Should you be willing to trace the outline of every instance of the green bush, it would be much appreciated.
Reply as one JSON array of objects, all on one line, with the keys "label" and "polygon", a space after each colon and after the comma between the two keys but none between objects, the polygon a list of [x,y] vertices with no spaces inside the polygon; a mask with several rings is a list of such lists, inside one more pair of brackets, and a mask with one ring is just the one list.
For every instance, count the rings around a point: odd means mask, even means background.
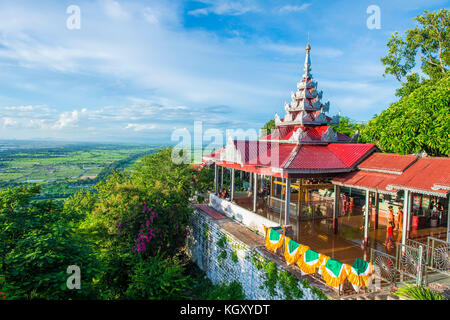
[{"label": "green bush", "polygon": [[129,286],[125,294],[128,299],[139,300],[164,300],[181,299],[186,298],[185,293],[191,283],[190,277],[185,275],[183,267],[177,257],[166,257],[162,254],[158,254],[145,260],[138,260],[133,268]]},{"label": "green bush", "polygon": [[211,290],[207,294],[207,295],[202,297],[203,299],[208,300],[245,300],[245,295],[243,292],[242,285],[237,281],[233,281],[229,284],[223,284],[216,286]]},{"label": "green bush", "polygon": [[410,285],[408,284],[403,287],[398,289],[398,290],[393,294],[405,300],[447,300],[443,296],[437,293],[426,287],[420,286]]}]

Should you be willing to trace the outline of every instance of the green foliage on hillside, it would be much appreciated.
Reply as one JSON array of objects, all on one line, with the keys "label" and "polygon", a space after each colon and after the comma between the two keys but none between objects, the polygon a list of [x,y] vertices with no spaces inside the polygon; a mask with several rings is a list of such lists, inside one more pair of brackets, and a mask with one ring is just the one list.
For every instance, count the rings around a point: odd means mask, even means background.
[{"label": "green foliage on hillside", "polygon": [[[5,283],[2,289],[8,299],[82,299],[95,297],[94,290],[94,279],[98,271],[99,264],[95,255],[93,243],[76,234],[73,217],[64,213],[62,206],[51,201],[41,201],[32,203],[31,199],[40,192],[39,186],[9,189],[0,192],[0,256],[0,275],[5,278]],[[76,292],[67,289],[66,282],[68,275],[66,271],[69,265],[77,265],[83,269],[84,284],[81,289]]]},{"label": "green foliage on hillside", "polygon": [[[191,275],[186,273],[183,251],[189,218],[191,213],[190,198],[208,186],[205,182],[210,173],[208,169],[198,171],[188,164],[174,164],[171,160],[171,148],[166,148],[145,157],[130,170],[115,171],[104,181],[99,182],[92,191],[82,191],[69,198],[63,205],[51,200],[35,200],[41,191],[38,186],[25,186],[7,189],[0,192],[0,269],[1,291],[6,299],[177,299],[186,298],[195,282]],[[75,264],[81,268],[81,290],[68,290],[66,283],[68,278],[67,267]]]},{"label": "green foliage on hillside", "polygon": [[424,84],[410,94],[399,101],[392,104],[378,116],[367,123],[367,124],[361,131],[360,142],[374,143],[382,150],[386,152],[392,152],[402,154],[407,154],[424,151],[431,156],[441,156],[450,154],[450,75],[448,72],[447,75],[436,83],[430,83]]}]

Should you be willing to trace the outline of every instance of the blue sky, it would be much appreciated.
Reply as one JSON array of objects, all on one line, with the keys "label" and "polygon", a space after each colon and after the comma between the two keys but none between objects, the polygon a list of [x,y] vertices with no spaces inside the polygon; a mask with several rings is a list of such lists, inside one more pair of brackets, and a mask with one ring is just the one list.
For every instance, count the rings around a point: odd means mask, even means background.
[{"label": "blue sky", "polygon": [[[392,78],[382,76],[384,70],[379,59],[387,53],[385,43],[394,31],[403,31],[414,26],[413,18],[427,10],[433,11],[448,6],[448,1],[431,0],[359,1],[262,1],[250,0],[152,1],[114,0],[78,1],[17,1],[1,0],[0,5],[0,139],[51,139],[118,142],[168,142],[174,130],[184,128],[191,129],[195,120],[203,121],[203,128],[232,129],[259,128],[277,112],[283,115],[283,106],[302,74],[307,38],[310,33],[312,73],[323,93],[323,102],[330,101],[330,116],[339,113],[359,121],[366,121],[396,101],[395,90],[400,85]],[[369,14],[365,11],[369,5],[378,5],[381,11],[381,29],[369,29],[366,24]],[[77,5],[81,12],[80,30],[67,29],[66,22],[70,15],[66,11],[70,5]]]}]

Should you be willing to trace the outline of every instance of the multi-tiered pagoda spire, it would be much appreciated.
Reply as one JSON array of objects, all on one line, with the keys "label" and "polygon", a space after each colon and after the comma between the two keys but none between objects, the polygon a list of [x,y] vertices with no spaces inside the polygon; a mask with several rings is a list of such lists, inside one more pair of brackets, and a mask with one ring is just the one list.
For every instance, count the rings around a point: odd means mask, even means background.
[{"label": "multi-tiered pagoda spire", "polygon": [[[310,54],[311,48],[309,43],[306,48],[306,54],[304,66],[304,73],[301,80],[297,84],[297,91],[291,93],[291,103],[285,102],[285,118],[280,118],[276,113],[275,118],[276,131],[270,138],[280,140],[289,140],[289,142],[302,143],[326,142],[339,141],[338,137],[335,131],[327,125],[339,123],[339,115],[332,118],[325,115],[329,110],[329,102],[322,103],[323,92],[317,90],[317,82],[313,81],[313,77],[311,73],[311,61]],[[317,133],[312,132],[308,135],[308,129],[314,129]]]}]

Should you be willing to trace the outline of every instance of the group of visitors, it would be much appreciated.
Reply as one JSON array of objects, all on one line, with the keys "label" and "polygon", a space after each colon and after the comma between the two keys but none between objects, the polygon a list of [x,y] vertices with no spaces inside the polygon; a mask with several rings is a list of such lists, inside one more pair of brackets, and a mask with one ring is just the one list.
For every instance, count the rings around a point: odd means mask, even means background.
[{"label": "group of visitors", "polygon": [[230,196],[227,189],[221,189],[219,192],[218,196],[220,196],[218,197],[226,200],[230,200]]},{"label": "group of visitors", "polygon": [[394,246],[393,236],[393,231],[396,230],[398,231],[398,237],[397,241],[399,242],[401,241],[403,226],[403,212],[402,207],[399,208],[396,216],[395,218],[393,207],[389,205],[388,209],[388,213],[387,230],[386,236],[385,245],[388,250],[392,249]]}]

